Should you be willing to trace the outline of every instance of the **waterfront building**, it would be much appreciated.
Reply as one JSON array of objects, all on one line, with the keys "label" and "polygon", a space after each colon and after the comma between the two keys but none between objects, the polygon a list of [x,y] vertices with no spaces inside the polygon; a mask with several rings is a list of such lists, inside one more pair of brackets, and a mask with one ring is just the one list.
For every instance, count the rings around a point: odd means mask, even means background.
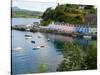
[{"label": "waterfront building", "polygon": [[88,33],[88,28],[84,26],[81,26],[79,32],[84,34]]},{"label": "waterfront building", "polygon": [[77,25],[76,27],[75,25],[75,29],[74,32],[79,32],[80,28],[81,27]]},{"label": "waterfront building", "polygon": [[57,30],[61,32],[66,32],[70,33],[74,32],[75,27],[72,25],[61,25],[63,24],[57,25],[53,24],[49,24],[48,29],[51,30]]},{"label": "waterfront building", "polygon": [[89,25],[87,24],[92,25],[97,25],[97,14],[88,14],[84,16],[84,24]]},{"label": "waterfront building", "polygon": [[89,34],[97,34],[97,28],[95,27],[89,27]]},{"label": "waterfront building", "polygon": [[75,32],[74,31],[74,26],[72,25],[64,25],[62,29],[61,27],[62,31],[69,33]]},{"label": "waterfront building", "polygon": [[49,30],[54,30],[55,29],[55,25],[51,24],[49,24],[48,27]]},{"label": "waterfront building", "polygon": [[91,27],[87,25],[79,25],[65,24],[49,24],[48,27],[49,30],[56,30],[60,32],[71,33],[76,32],[76,33],[89,34],[96,34],[97,32],[97,27],[93,27],[95,26]]},{"label": "waterfront building", "polygon": [[76,26],[75,28],[75,32],[86,34],[88,33],[88,27],[84,25],[82,26]]}]

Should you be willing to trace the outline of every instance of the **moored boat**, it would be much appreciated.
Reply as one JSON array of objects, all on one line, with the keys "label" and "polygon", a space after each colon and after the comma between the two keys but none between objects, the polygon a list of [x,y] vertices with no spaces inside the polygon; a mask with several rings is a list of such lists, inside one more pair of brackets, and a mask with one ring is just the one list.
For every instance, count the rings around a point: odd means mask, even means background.
[{"label": "moored boat", "polygon": [[23,48],[21,47],[15,47],[17,48],[12,49],[16,51],[23,50]]},{"label": "moored boat", "polygon": [[31,39],[32,37],[32,35],[28,34],[26,34],[25,37],[27,39]]},{"label": "moored boat", "polygon": [[85,35],[82,37],[86,39],[91,39],[92,37],[93,36]]},{"label": "moored boat", "polygon": [[31,49],[36,50],[40,49],[40,46],[36,46],[38,47],[34,47]]},{"label": "moored boat", "polygon": [[31,43],[35,43],[35,41],[31,41]]},{"label": "moored boat", "polygon": [[26,34],[25,37],[32,37],[32,35]]},{"label": "moored boat", "polygon": [[41,46],[39,47],[46,47],[43,45]]}]

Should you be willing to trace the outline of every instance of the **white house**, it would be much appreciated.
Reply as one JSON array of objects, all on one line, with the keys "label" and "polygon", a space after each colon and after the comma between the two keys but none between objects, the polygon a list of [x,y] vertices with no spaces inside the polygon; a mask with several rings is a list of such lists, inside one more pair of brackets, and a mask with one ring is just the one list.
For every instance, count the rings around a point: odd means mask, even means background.
[{"label": "white house", "polygon": [[90,27],[88,28],[89,34],[96,34],[97,32],[97,28],[95,27]]}]

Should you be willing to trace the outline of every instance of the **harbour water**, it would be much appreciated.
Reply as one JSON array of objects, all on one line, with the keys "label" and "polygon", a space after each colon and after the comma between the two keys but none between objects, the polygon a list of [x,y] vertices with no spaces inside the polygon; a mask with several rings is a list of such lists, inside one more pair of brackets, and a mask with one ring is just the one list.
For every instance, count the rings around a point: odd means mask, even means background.
[{"label": "harbour water", "polygon": [[[21,74],[34,73],[38,73],[39,71],[39,67],[42,65],[44,65],[45,71],[48,72],[56,72],[58,67],[59,67],[59,64],[64,60],[64,56],[61,50],[65,42],[66,43],[73,42],[77,44],[83,48],[88,47],[91,43],[96,42],[96,41],[88,39],[84,39],[76,38],[71,37],[62,35],[57,35],[48,33],[34,32],[36,33],[24,31],[12,30],[12,49],[11,47],[12,53],[11,52],[12,56],[12,74]],[[28,34],[32,35],[32,38],[29,39],[25,38],[25,35]],[[37,50],[35,50],[32,48],[37,46],[44,46]],[[13,20],[12,21],[14,26],[16,24],[16,20],[18,20],[18,18],[17,18]],[[22,48],[18,51],[13,49],[18,47]],[[32,18],[31,22],[26,22],[28,23],[32,23],[33,19]],[[34,43],[30,42],[33,41],[32,40],[36,42]],[[26,20],[22,20],[21,18],[21,22]],[[26,21],[28,21],[27,18]],[[49,38],[49,42],[48,40]]]}]

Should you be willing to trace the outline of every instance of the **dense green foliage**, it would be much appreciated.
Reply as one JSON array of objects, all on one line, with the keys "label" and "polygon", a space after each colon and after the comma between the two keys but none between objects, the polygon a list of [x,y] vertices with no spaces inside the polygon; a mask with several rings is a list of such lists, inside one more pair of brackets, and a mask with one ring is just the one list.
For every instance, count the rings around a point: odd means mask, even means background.
[{"label": "dense green foliage", "polygon": [[39,71],[40,73],[44,73],[45,71],[45,65],[44,64],[40,64],[39,67]]},{"label": "dense green foliage", "polygon": [[17,18],[17,17],[30,18],[39,18],[41,15],[41,13],[37,12],[33,11],[35,12],[27,11],[13,11],[12,13],[12,17]]},{"label": "dense green foliage", "polygon": [[42,14],[42,12],[36,11],[32,11],[21,9],[20,8],[14,9],[12,7],[12,17],[16,18],[17,17],[30,18],[40,18],[40,17]]},{"label": "dense green foliage", "polygon": [[68,71],[77,70],[81,70],[96,69],[97,67],[97,52],[96,43],[94,43],[85,48],[85,50],[84,50],[79,46],[76,44],[72,43],[68,43],[64,45],[62,51],[60,52],[62,52],[64,56],[64,60],[60,63],[62,64],[59,64],[59,66],[57,70],[58,71]]},{"label": "dense green foliage", "polygon": [[82,24],[83,22],[83,18],[86,14],[95,13],[96,13],[96,8],[93,7],[95,6],[87,5],[83,5],[85,6],[81,5],[69,4],[65,4],[61,5],[57,4],[59,5],[54,9],[50,8],[52,7],[47,8],[47,10],[43,13],[42,17],[43,21],[42,19],[41,24],[42,25],[46,26],[47,25],[51,22],[53,21],[56,22],[61,22],[75,24]]}]

